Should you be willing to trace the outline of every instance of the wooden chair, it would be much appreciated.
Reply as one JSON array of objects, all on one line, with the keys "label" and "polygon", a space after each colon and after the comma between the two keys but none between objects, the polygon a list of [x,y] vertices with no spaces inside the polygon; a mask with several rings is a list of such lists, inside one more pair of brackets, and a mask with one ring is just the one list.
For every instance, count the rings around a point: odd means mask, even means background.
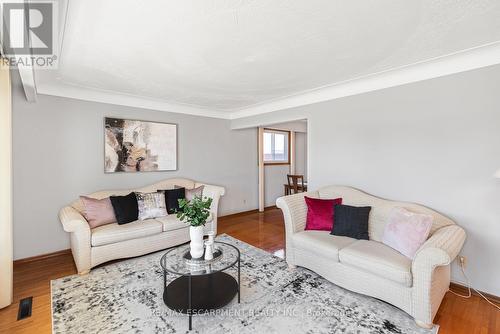
[{"label": "wooden chair", "polygon": [[303,192],[307,190],[304,184],[304,176],[302,175],[295,175],[287,174],[287,178],[288,184],[287,190],[284,195],[288,195],[295,194],[301,192]]}]

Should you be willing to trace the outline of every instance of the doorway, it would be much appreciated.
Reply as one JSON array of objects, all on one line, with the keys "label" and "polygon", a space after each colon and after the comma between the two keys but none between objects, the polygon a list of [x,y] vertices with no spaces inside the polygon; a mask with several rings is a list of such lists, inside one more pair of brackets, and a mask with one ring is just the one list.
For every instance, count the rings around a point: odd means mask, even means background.
[{"label": "doorway", "polygon": [[307,147],[308,136],[307,131],[307,119],[297,120],[297,121],[281,123],[269,124],[259,127],[258,135],[259,143],[259,210],[262,211],[267,207],[271,207],[275,205],[276,199],[286,194],[288,184],[287,175],[298,175],[303,177],[306,187],[308,178],[307,159],[308,156]]}]

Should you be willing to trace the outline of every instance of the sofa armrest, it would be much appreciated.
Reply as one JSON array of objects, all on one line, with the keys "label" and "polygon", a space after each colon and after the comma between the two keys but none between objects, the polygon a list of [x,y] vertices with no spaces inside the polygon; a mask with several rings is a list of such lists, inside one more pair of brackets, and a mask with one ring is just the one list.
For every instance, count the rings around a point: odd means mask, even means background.
[{"label": "sofa armrest", "polygon": [[75,209],[73,207],[67,206],[62,209],[59,214],[59,217],[65,231],[70,233],[70,239],[72,254],[79,274],[87,273],[91,267],[91,230],[85,218]]},{"label": "sofa armrest", "polygon": [[449,264],[453,261],[460,251],[465,240],[465,231],[460,227],[456,225],[450,225],[439,229],[425,242],[417,252],[412,263],[413,289],[412,294],[413,311],[415,319],[426,324],[431,324],[444,295],[448,291],[450,280],[450,269]]},{"label": "sofa armrest", "polygon": [[430,267],[440,266],[449,264],[453,261],[460,251],[462,247],[466,237],[465,231],[460,227],[456,225],[450,225],[439,229],[422,245],[415,255],[412,266],[413,268],[425,266]]},{"label": "sofa armrest", "polygon": [[212,185],[201,183],[196,183],[194,187],[204,186],[203,191],[203,196],[206,197],[212,198],[212,203],[210,209],[212,216],[212,223],[213,231],[217,234],[218,209],[220,197],[225,195],[225,188],[223,187]]},{"label": "sofa armrest", "polygon": [[225,195],[225,188],[223,187],[212,185],[200,183],[196,183],[194,187],[198,187],[202,185],[204,186],[203,191],[203,196],[206,196],[214,199],[216,197],[220,197]]},{"label": "sofa armrest", "polygon": [[61,222],[63,226],[64,231],[69,232],[75,232],[79,230],[83,230],[85,231],[90,230],[88,223],[84,217],[75,208],[68,206],[60,210],[59,217]]},{"label": "sofa armrest", "polygon": [[306,192],[304,193],[300,193],[288,196],[281,197],[276,200],[276,206],[282,210],[284,217],[286,234],[288,235],[304,230],[305,228],[307,213],[307,206],[305,202],[304,196],[313,197],[318,197],[318,192]]}]

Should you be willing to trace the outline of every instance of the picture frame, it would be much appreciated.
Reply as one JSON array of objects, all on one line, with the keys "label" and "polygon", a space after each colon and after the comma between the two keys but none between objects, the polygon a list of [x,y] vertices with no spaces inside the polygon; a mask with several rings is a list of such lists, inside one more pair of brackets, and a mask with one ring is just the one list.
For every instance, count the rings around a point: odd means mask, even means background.
[{"label": "picture frame", "polygon": [[126,119],[114,117],[104,117],[104,173],[127,173],[146,172],[173,171],[177,170],[178,156],[178,125],[174,123],[132,119]]}]

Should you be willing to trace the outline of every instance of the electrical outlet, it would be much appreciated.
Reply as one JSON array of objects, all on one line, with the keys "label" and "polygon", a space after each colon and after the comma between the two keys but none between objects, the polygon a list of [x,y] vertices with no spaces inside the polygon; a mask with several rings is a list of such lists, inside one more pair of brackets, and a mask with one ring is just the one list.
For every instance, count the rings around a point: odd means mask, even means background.
[{"label": "electrical outlet", "polygon": [[463,268],[466,268],[467,264],[467,258],[464,256],[460,256],[459,259],[460,263]]}]

